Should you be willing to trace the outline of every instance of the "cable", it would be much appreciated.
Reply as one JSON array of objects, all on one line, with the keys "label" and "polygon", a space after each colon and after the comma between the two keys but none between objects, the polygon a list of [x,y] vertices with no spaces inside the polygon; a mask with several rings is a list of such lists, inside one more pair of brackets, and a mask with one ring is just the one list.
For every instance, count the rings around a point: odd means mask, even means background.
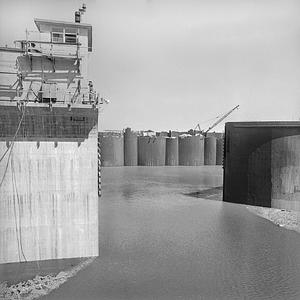
[{"label": "cable", "polygon": [[26,263],[27,261],[27,260],[23,250],[22,241],[22,229],[21,222],[20,205],[20,201],[17,188],[16,180],[15,176],[15,172],[13,162],[13,157],[12,155],[11,162],[11,167],[13,183],[13,187],[15,188],[17,198],[19,214],[19,242],[22,255]]},{"label": "cable", "polygon": [[9,146],[0,159],[0,163],[2,161],[6,154],[9,150],[11,145],[9,145]]},{"label": "cable", "polygon": [[[18,247],[18,251],[19,261],[21,261],[20,252],[20,245],[19,236],[17,223],[16,210],[15,198],[13,194],[13,201],[14,211],[15,225],[16,235]],[[12,182],[13,180],[13,174],[11,171],[12,177]],[[14,188],[13,191],[14,193]]]},{"label": "cable", "polygon": [[13,148],[15,140],[20,128],[22,122],[25,115],[26,106],[27,102],[26,101],[24,108],[22,116],[18,125],[18,127],[15,134],[13,138],[13,140],[9,147],[2,156],[0,162],[1,162],[8,151],[10,149],[9,155],[6,166],[3,176],[0,183],[0,189],[2,185],[6,175],[8,167],[9,162]]}]

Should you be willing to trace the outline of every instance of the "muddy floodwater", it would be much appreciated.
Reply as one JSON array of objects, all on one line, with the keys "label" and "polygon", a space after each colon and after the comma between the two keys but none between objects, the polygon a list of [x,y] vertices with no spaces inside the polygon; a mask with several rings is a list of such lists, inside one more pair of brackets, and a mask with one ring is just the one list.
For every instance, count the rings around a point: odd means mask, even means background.
[{"label": "muddy floodwater", "polygon": [[[222,185],[222,167],[136,167],[104,168],[102,172],[103,195],[100,199],[100,256],[88,266],[43,299],[108,299],[117,300],[134,299],[138,300],[158,299],[300,299],[300,234],[277,226],[271,222],[253,214],[243,205],[225,203],[213,199],[219,199],[220,188],[213,189]],[[208,197],[203,192],[203,198],[190,196],[205,189],[209,190]]]}]

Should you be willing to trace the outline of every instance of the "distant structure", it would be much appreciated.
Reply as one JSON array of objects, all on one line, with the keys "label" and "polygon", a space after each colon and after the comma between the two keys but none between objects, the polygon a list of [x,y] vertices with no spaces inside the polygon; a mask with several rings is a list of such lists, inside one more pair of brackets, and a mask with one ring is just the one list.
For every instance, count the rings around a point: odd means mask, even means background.
[{"label": "distant structure", "polygon": [[208,137],[207,136],[210,130],[212,130],[214,128],[219,124],[226,118],[235,110],[239,108],[239,105],[237,105],[221,117],[216,117],[219,118],[219,119],[210,126],[207,130],[203,130],[200,128],[200,124],[197,124],[194,130],[193,129],[189,130],[189,132],[191,135],[195,135],[200,134],[204,136],[204,137]]}]

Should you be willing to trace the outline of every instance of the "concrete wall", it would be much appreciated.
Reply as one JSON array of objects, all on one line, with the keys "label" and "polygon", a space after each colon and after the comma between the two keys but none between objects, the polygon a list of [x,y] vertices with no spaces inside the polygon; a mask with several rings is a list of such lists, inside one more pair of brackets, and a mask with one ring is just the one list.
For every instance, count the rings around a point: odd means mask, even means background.
[{"label": "concrete wall", "polygon": [[299,187],[300,161],[300,122],[242,122],[238,123],[226,123],[225,130],[225,156],[224,169],[223,200],[231,202],[280,208],[293,209],[300,210],[300,191]]},{"label": "concrete wall", "polygon": [[124,141],[123,137],[117,136],[106,136],[102,134],[100,134],[101,156],[101,163],[103,167],[105,167],[124,166]]},{"label": "concrete wall", "polygon": [[175,138],[170,137],[166,138],[166,165],[169,166],[177,166],[179,163],[179,153],[178,142],[178,138]]},{"label": "concrete wall", "polygon": [[127,166],[137,166],[138,162],[138,152],[137,135],[133,132],[132,132],[130,128],[126,128],[125,132],[124,133],[124,165]]},{"label": "concrete wall", "polygon": [[196,166],[203,165],[204,163],[204,140],[198,136],[189,136],[187,137],[179,137],[179,165],[190,166]]},{"label": "concrete wall", "polygon": [[224,143],[224,139],[222,138],[218,138],[216,142],[216,165],[222,165],[223,163],[223,157]]},{"label": "concrete wall", "polygon": [[163,137],[145,137],[142,136],[138,137],[138,165],[145,166],[164,166],[165,164],[166,152],[166,139]]},{"label": "concrete wall", "polygon": [[[52,130],[53,123],[49,123],[45,129],[35,116],[50,117],[54,111],[30,108],[26,116],[27,123],[22,123],[22,134],[18,135],[11,149],[0,163],[0,183],[4,177],[0,190],[0,263],[52,259],[91,256],[98,256],[98,216],[97,173],[97,113],[85,111],[85,121],[74,127],[68,126],[70,119],[64,110],[54,110],[58,128],[65,121],[66,131]],[[19,119],[17,115],[20,114],[16,107],[9,109],[0,105],[0,116],[16,114],[9,126],[5,125],[0,126],[0,158],[12,140],[12,134],[16,128],[15,119]],[[82,117],[81,110],[73,111],[73,116]],[[45,136],[43,132],[52,132],[51,136]],[[65,139],[61,134],[62,132],[68,133]]]},{"label": "concrete wall", "polygon": [[205,137],[204,140],[204,164],[207,165],[216,165],[216,138],[213,136],[209,136],[211,137]]}]

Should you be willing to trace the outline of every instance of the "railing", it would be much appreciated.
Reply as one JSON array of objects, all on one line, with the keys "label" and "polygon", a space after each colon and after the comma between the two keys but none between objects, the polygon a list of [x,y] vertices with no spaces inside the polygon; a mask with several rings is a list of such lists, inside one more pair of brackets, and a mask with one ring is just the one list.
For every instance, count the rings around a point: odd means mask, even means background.
[{"label": "railing", "polygon": [[26,54],[34,56],[40,56],[44,55],[52,57],[64,57],[77,58],[81,57],[80,50],[87,49],[86,47],[81,47],[81,44],[77,43],[78,44],[57,43],[40,41],[34,40],[19,40],[15,43],[19,43],[21,48]]},{"label": "railing", "polygon": [[[0,102],[6,101],[15,102],[27,102],[36,103],[53,104],[57,103],[60,104],[64,104],[67,106],[72,106],[73,104],[96,105],[98,104],[98,95],[94,92],[88,92],[86,88],[81,88],[86,91],[78,93],[75,89],[67,91],[61,92],[51,93],[43,91],[35,91],[30,87],[29,89],[25,89],[7,88],[3,86],[0,86]],[[10,93],[11,97],[7,95]]]}]

